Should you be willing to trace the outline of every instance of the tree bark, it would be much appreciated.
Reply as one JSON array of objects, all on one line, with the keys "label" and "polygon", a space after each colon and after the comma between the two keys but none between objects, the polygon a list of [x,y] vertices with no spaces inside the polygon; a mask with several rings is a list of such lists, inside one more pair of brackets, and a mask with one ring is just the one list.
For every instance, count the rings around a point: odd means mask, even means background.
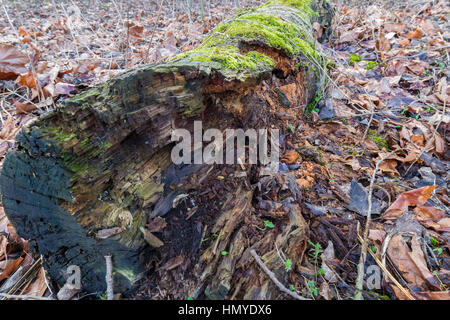
[{"label": "tree bark", "polygon": [[[140,67],[65,101],[55,109],[23,129],[16,139],[17,145],[7,154],[0,178],[2,201],[6,214],[21,236],[31,240],[36,251],[43,255],[50,275],[62,286],[65,281],[64,272],[69,265],[81,266],[83,290],[102,293],[106,288],[104,255],[111,255],[113,260],[115,293],[126,290],[153,267],[148,264],[156,258],[170,262],[177,254],[185,257],[195,269],[193,280],[179,295],[198,295],[204,291],[208,298],[225,298],[236,285],[234,273],[249,262],[249,248],[257,249],[267,245],[272,251],[260,255],[272,272],[280,274],[284,268],[273,245],[294,259],[301,253],[307,230],[298,205],[301,198],[298,188],[292,185],[288,173],[275,178],[281,191],[287,191],[295,200],[287,211],[285,227],[277,237],[272,233],[247,245],[245,221],[256,214],[253,202],[256,190],[250,185],[257,174],[259,166],[239,165],[174,165],[171,161],[171,132],[178,127],[192,130],[194,120],[203,120],[203,128],[278,128],[287,134],[287,123],[294,127],[301,121],[303,107],[313,99],[325,65],[324,58],[317,50],[312,34],[311,21],[318,18],[325,27],[331,20],[330,7],[317,0],[310,8],[308,1],[273,0],[260,7],[240,14],[233,20],[218,26],[197,49],[184,53],[165,63]],[[242,276],[239,287],[246,287],[245,298],[269,298],[271,285],[254,265],[253,274]],[[182,215],[187,199],[199,204],[190,218]],[[147,231],[146,224],[154,224],[157,219],[165,219],[165,231]],[[208,245],[202,243],[206,236],[215,234],[216,238]],[[230,174],[230,169],[246,172],[238,178]],[[315,15],[311,7],[321,14]]]}]

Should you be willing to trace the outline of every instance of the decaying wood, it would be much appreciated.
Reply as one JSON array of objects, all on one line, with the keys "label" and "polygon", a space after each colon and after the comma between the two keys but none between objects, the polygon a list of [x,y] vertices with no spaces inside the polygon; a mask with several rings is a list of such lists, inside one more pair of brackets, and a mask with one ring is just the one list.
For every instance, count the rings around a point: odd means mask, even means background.
[{"label": "decaying wood", "polygon": [[[310,21],[319,17],[325,28],[331,21],[329,6],[317,0],[311,5],[319,14],[311,14],[307,1],[272,0],[260,7],[242,14],[213,31],[200,48],[179,56],[165,64],[145,66],[128,72],[92,89],[65,101],[57,108],[26,127],[16,138],[17,145],[6,157],[0,179],[3,206],[8,217],[22,237],[32,240],[34,248],[43,255],[50,275],[63,286],[65,282],[65,270],[70,265],[81,266],[83,290],[102,293],[106,289],[104,256],[110,254],[113,260],[115,293],[128,288],[147,271],[153,268],[146,262],[160,259],[170,264],[175,256],[196,266],[191,278],[179,292],[178,298],[203,294],[212,299],[224,299],[239,282],[242,298],[274,298],[273,283],[249,261],[249,250],[259,248],[273,248],[262,256],[262,260],[279,280],[288,276],[277,250],[281,250],[294,262],[301,260],[308,230],[298,205],[301,200],[300,191],[287,173],[264,177],[265,181],[279,186],[280,192],[288,192],[293,200],[285,214],[286,223],[278,236],[271,232],[259,239],[248,239],[246,224],[258,214],[253,204],[258,192],[251,184],[254,177],[259,176],[259,166],[192,165],[178,166],[171,163],[171,132],[178,127],[192,131],[193,120],[203,120],[203,128],[279,128],[284,131],[287,118],[294,127],[302,116],[302,109],[314,96],[322,68],[316,68],[315,64],[324,62],[315,48]],[[191,200],[205,200],[191,210],[189,219],[179,218],[181,205],[174,206],[174,200],[181,194],[188,194]],[[144,227],[160,216],[168,221],[164,232],[152,232]],[[180,242],[175,238],[184,236],[185,228],[192,228],[192,245]],[[204,246],[205,233],[219,235]],[[220,209],[213,217],[205,203]],[[243,168],[245,174],[237,177],[230,173]]]},{"label": "decaying wood", "polygon": [[286,288],[283,284],[279,282],[275,275],[267,268],[255,251],[255,250],[251,249],[250,252],[253,257],[258,264],[264,271],[269,277],[277,286],[281,291],[288,295],[293,297],[294,299],[301,300],[310,300],[310,299],[300,296],[296,293]]}]

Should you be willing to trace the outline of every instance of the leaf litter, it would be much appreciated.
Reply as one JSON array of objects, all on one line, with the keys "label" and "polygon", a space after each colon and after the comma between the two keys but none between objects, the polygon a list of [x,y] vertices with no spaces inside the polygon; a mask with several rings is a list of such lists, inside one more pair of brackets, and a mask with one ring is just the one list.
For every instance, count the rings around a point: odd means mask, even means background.
[{"label": "leaf litter", "polygon": [[[364,1],[330,1],[337,11],[331,39],[321,45],[332,61],[329,67],[330,80],[315,108],[300,129],[287,125],[291,134],[289,147],[282,157],[283,166],[301,190],[303,199],[302,212],[310,227],[310,243],[307,251],[292,274],[293,288],[306,290],[317,299],[351,299],[355,293],[356,267],[361,252],[357,225],[364,225],[368,207],[369,182],[377,161],[390,154],[380,165],[373,188],[372,213],[375,217],[370,223],[368,240],[371,252],[365,267],[376,264],[394,276],[383,278],[380,288],[363,291],[366,299],[449,299],[450,218],[448,188],[450,151],[448,147],[450,117],[448,111],[450,88],[448,84],[449,46],[449,28],[445,14],[449,8],[446,1],[422,1],[412,3],[376,2],[367,7]],[[87,6],[78,1],[42,2],[5,3],[9,18],[0,20],[0,162],[14,143],[14,137],[21,128],[65,99],[140,64],[160,62],[196,46],[211,28],[235,11],[228,2],[208,1],[207,12],[202,16],[198,8],[189,10],[170,1],[165,7],[154,1],[146,8],[136,1],[100,2]],[[0,208],[0,292],[36,296],[52,295],[39,258],[30,254],[28,242],[18,236]],[[274,219],[282,219],[283,213],[279,198],[260,201],[260,208]],[[190,257],[175,255],[159,267],[160,272],[176,273]],[[159,233],[166,227],[166,221],[154,218],[144,231]],[[117,230],[103,230],[99,236],[110,237]],[[245,1],[245,6],[252,7],[262,1]],[[159,291],[159,298],[167,297],[167,293]],[[277,228],[269,228],[269,232],[277,232]],[[314,259],[320,257],[321,267]]]}]

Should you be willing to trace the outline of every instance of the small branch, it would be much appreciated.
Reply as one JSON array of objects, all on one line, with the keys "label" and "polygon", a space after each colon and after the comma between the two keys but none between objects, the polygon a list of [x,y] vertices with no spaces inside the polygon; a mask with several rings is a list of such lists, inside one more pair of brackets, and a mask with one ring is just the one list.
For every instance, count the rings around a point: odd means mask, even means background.
[{"label": "small branch", "polygon": [[385,64],[390,61],[394,60],[403,59],[407,59],[414,58],[429,52],[433,51],[437,51],[445,49],[450,48],[450,45],[444,45],[446,46],[442,46],[428,49],[429,50],[421,51],[420,53],[409,56],[397,56],[391,57],[383,61],[382,64]]},{"label": "small branch", "polygon": [[250,252],[252,256],[253,256],[255,260],[261,268],[281,291],[289,295],[295,299],[300,300],[311,300],[303,297],[292,291],[288,289],[278,280],[273,272],[269,270],[255,251],[254,249],[251,249]]},{"label": "small branch", "polygon": [[366,216],[366,223],[363,236],[363,240],[361,246],[361,253],[359,262],[357,268],[358,272],[356,282],[356,286],[357,290],[354,297],[355,300],[363,300],[362,293],[364,278],[364,267],[366,259],[367,254],[369,229],[371,220],[372,201],[372,197],[373,189],[377,171],[378,171],[380,164],[388,158],[393,154],[401,150],[402,149],[396,149],[385,156],[377,162],[371,178],[367,200],[368,202],[368,208]]},{"label": "small branch", "polygon": [[150,40],[149,40],[146,52],[145,60],[147,60],[152,42],[156,31],[157,26],[159,22],[163,5],[165,0],[162,0],[162,1],[159,6],[158,12],[154,25],[151,35]]},{"label": "small branch", "polygon": [[0,297],[3,297],[9,299],[14,299],[33,300],[55,300],[55,299],[48,297],[43,297],[27,295],[17,295],[2,293],[0,293]]},{"label": "small branch", "polygon": [[108,255],[106,257],[105,255],[106,265],[106,277],[107,291],[107,300],[113,300],[114,296],[113,287],[112,268],[112,262],[111,257],[112,256]]},{"label": "small branch", "polygon": [[[415,300],[415,298],[411,295],[409,291],[402,286],[397,280],[388,270],[375,254],[370,250],[368,250],[368,251],[373,258],[377,264],[383,271],[387,276],[410,300]],[[364,241],[362,237],[360,235],[358,229],[357,235],[358,239],[361,243],[361,245]],[[359,224],[358,222],[358,226],[359,228]]]}]

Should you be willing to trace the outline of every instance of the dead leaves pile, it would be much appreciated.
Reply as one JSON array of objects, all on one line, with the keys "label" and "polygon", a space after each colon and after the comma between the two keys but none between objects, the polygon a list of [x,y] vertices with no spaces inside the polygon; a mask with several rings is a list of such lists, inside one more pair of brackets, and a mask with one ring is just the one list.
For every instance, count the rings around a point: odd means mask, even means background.
[{"label": "dead leaves pile", "polygon": [[[0,43],[0,81],[14,81],[14,86],[9,86],[11,91],[20,90],[20,96],[14,94],[6,101],[16,108],[18,113],[27,113],[42,108],[46,111],[62,98],[69,97],[88,86],[94,86],[104,82],[128,69],[144,63],[154,63],[168,59],[181,52],[192,48],[199,43],[212,26],[223,18],[223,8],[210,7],[210,15],[204,17],[202,21],[198,12],[193,11],[188,15],[177,6],[176,10],[153,2],[140,8],[134,8],[132,13],[128,7],[127,18],[118,13],[121,9],[109,4],[97,9],[94,4],[86,7],[79,7],[74,3],[66,8],[63,4],[32,2],[25,4],[19,3],[5,7],[11,17],[12,21],[16,21],[16,15],[21,14],[19,21],[24,25],[15,25],[14,30],[6,19],[0,23],[0,34],[4,43]],[[118,1],[121,7],[127,5]],[[28,19],[23,15],[30,15]],[[155,15],[160,10],[161,14]]]},{"label": "dead leaves pile", "polygon": [[[331,219],[341,218],[329,212],[343,212],[342,205],[358,214],[349,203],[348,196],[352,199],[351,181],[360,182],[361,194],[368,194],[368,183],[377,162],[384,158],[376,175],[373,197],[381,208],[381,217],[372,221],[369,232],[370,248],[383,266],[397,279],[402,288],[391,282],[385,273],[384,283],[398,299],[450,299],[450,266],[448,262],[450,257],[450,225],[448,188],[450,160],[448,143],[450,118],[448,110],[450,87],[448,83],[449,47],[447,40],[449,35],[445,14],[449,9],[446,1],[425,1],[415,6],[397,2],[392,8],[384,4],[361,8],[339,8],[335,31],[335,39],[330,41],[330,54],[335,62],[331,72],[334,83],[328,86],[324,99],[312,113],[314,127],[303,126],[299,143],[312,146],[321,157],[312,161],[327,171],[321,174],[318,167],[315,175],[308,173],[300,159],[300,167],[295,172],[297,177],[305,175],[296,181],[304,191],[305,201],[312,203],[312,214],[324,217],[323,212]],[[290,164],[287,153],[281,161]]]},{"label": "dead leaves pile", "polygon": [[[35,260],[29,251],[29,243],[17,235],[14,229],[5,216],[2,206],[0,208],[0,293],[19,295],[35,296],[39,297],[43,296],[47,289],[47,281],[45,277],[45,271],[42,265],[42,259]],[[0,299],[6,299],[1,296]]]}]

